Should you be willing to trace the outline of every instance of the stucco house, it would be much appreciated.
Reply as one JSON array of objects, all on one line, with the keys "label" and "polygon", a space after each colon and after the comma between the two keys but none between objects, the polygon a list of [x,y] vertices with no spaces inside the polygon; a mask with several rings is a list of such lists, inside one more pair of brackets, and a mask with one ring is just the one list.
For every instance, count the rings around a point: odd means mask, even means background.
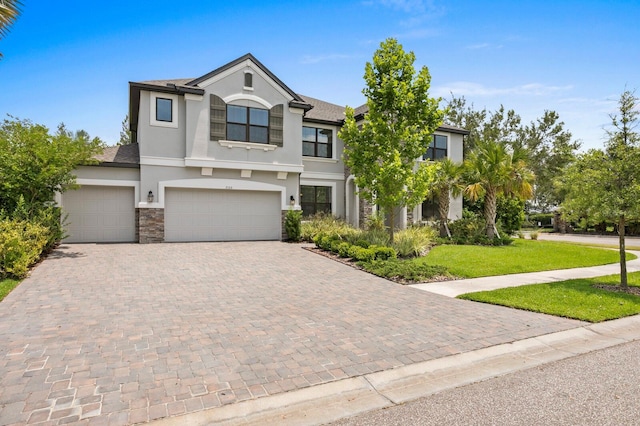
[{"label": "stucco house", "polygon": [[[96,166],[82,166],[77,169],[78,190],[68,191],[58,197],[58,202],[68,214],[67,224],[68,242],[161,242],[263,240],[283,239],[283,218],[289,208],[302,209],[305,215],[323,211],[342,217],[358,227],[373,208],[358,197],[352,176],[347,175],[341,157],[344,143],[336,136],[344,120],[344,107],[295,93],[251,54],[247,54],[198,78],[130,82],[129,115],[133,141],[131,145],[107,148]],[[469,132],[443,124],[434,134],[432,145],[424,157],[437,159],[446,156],[461,161],[463,138]],[[401,224],[423,220],[434,214],[429,200],[412,211],[402,210]],[[452,201],[451,218],[461,216],[462,202],[458,199]],[[366,106],[356,110],[362,120]]]}]

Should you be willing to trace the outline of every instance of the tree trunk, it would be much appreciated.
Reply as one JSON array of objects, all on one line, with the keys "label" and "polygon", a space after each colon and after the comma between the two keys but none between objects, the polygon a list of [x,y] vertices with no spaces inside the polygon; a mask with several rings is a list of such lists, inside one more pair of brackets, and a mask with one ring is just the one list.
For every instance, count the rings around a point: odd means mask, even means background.
[{"label": "tree trunk", "polygon": [[486,225],[486,236],[492,241],[495,237],[500,238],[500,236],[495,225],[496,215],[497,193],[496,195],[495,189],[490,187],[487,190],[485,194],[484,214]]},{"label": "tree trunk", "polygon": [[446,237],[451,238],[451,234],[448,225],[448,218],[449,208],[450,204],[449,191],[445,190],[442,190],[439,195],[438,200],[438,204],[440,224],[440,237]]},{"label": "tree trunk", "polygon": [[390,243],[394,243],[394,238],[395,218],[395,207],[391,207],[386,210],[388,210],[389,218],[389,231]]},{"label": "tree trunk", "polygon": [[620,283],[623,288],[628,288],[627,273],[626,261],[625,234],[625,219],[624,215],[620,215],[618,224],[619,242],[620,266]]}]

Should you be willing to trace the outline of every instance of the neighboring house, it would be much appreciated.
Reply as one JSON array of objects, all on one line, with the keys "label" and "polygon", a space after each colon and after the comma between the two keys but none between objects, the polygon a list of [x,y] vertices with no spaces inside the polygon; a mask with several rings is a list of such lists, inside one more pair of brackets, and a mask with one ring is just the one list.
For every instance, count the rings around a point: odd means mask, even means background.
[{"label": "neighboring house", "polygon": [[[339,216],[358,226],[372,210],[363,200],[359,200],[352,176],[346,175],[342,160],[343,142],[336,136],[344,120],[344,107],[295,93],[251,55],[247,54],[199,78],[189,79],[130,82],[130,119],[133,144],[107,148],[96,166],[82,166],[77,169],[78,190],[65,192],[57,200],[68,214],[68,242],[158,242],[256,240],[278,240],[284,237],[283,217],[289,209],[302,209],[305,215],[323,211]],[[443,124],[434,135],[434,146],[424,155],[434,159],[447,156],[461,162],[463,137],[468,131]],[[429,202],[401,216],[404,224],[429,218]],[[460,199],[452,201],[451,218],[460,217],[462,205]],[[360,107],[357,111],[362,115],[367,108]]]}]

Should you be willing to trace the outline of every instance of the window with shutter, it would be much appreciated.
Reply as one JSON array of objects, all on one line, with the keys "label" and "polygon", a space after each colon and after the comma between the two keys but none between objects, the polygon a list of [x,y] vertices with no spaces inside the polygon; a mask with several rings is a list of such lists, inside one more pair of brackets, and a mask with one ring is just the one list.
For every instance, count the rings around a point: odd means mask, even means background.
[{"label": "window with shutter", "polygon": [[210,96],[210,140],[215,141],[224,140],[226,137],[226,104],[221,98],[212,94]]}]

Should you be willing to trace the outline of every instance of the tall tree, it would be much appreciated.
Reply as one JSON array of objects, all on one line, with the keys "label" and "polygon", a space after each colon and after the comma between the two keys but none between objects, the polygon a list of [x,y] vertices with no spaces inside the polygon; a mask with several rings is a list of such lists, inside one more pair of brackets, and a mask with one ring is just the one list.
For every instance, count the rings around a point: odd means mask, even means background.
[{"label": "tall tree", "polygon": [[55,192],[62,192],[75,183],[74,168],[80,164],[91,161],[92,156],[101,151],[103,144],[99,138],[90,139],[86,132],[79,131],[74,134],[61,125],[54,134],[50,134],[49,129],[27,120],[5,119],[0,126],[0,207],[11,214],[22,198],[29,208],[38,208],[53,200]]},{"label": "tall tree", "polygon": [[127,145],[132,143],[129,118],[128,114],[127,114],[121,124],[120,138],[117,144],[118,145]]},{"label": "tall tree", "polygon": [[[15,23],[21,12],[22,1],[18,0],[0,0],[0,40],[5,37],[8,33],[11,26]],[[0,60],[3,57],[0,51]]]},{"label": "tall tree", "polygon": [[520,116],[513,110],[506,110],[503,105],[497,111],[476,110],[472,104],[468,105],[465,98],[453,96],[448,105],[446,122],[469,130],[470,134],[465,139],[465,157],[469,154],[477,144],[484,140],[495,140],[505,144],[513,150],[524,153],[527,166],[536,176],[536,184],[534,189],[533,202],[536,208],[547,211],[561,203],[562,197],[553,183],[565,167],[575,159],[575,153],[580,146],[579,141],[572,141],[572,134],[564,128],[564,124],[557,113],[553,111],[545,111],[543,116],[534,120],[528,124],[523,124]]},{"label": "tall tree", "polygon": [[496,215],[497,197],[501,194],[508,196],[513,195],[526,200],[531,197],[533,193],[534,174],[527,168],[522,156],[518,151],[514,152],[503,143],[488,140],[479,142],[464,163],[465,195],[473,202],[484,196],[484,206],[483,211],[486,227],[486,233],[489,240],[500,236],[496,226]]},{"label": "tall tree", "polygon": [[364,77],[366,84],[363,92],[367,99],[368,110],[361,124],[356,122],[353,108],[347,107],[345,123],[338,135],[345,142],[344,161],[354,175],[356,184],[360,189],[360,195],[369,201],[379,205],[390,221],[389,233],[393,241],[395,222],[394,208],[406,206],[412,207],[423,201],[428,192],[432,173],[425,163],[416,164],[416,160],[426,152],[433,133],[443,121],[444,112],[439,106],[440,99],[432,98],[428,94],[431,78],[427,67],[423,66],[417,74],[413,64],[416,58],[413,52],[406,53],[396,39],[391,38],[383,41],[373,57],[373,62],[367,62]]},{"label": "tall tree", "polygon": [[612,123],[612,129],[607,131],[608,139],[604,150],[593,149],[578,157],[577,161],[568,168],[560,180],[559,184],[566,194],[562,207],[563,215],[570,220],[586,219],[592,223],[611,221],[617,224],[619,236],[620,270],[621,286],[628,287],[625,248],[625,227],[628,220],[640,218],[640,135],[637,131],[640,102],[634,91],[625,90],[618,101],[619,114],[610,116]]}]

